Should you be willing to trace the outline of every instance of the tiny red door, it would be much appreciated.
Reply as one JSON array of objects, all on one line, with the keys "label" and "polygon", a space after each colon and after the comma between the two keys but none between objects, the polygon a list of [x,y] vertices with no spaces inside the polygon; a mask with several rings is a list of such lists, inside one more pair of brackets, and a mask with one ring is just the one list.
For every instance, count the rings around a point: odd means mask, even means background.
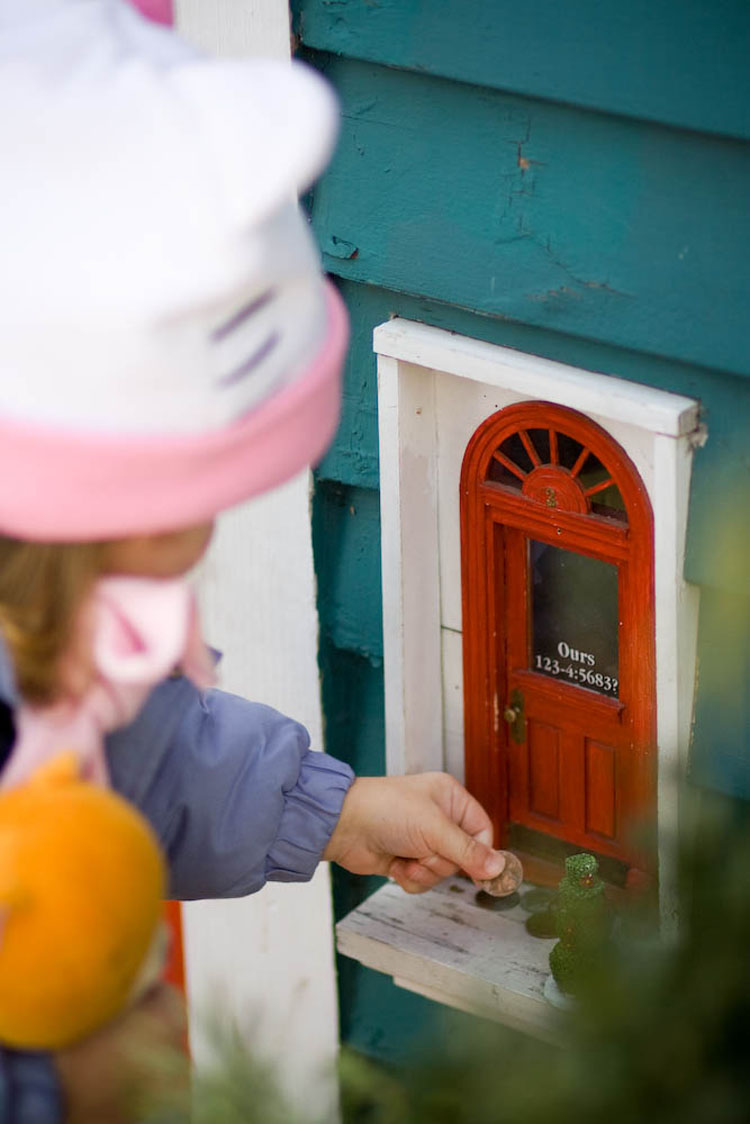
[{"label": "tiny red door", "polygon": [[655,812],[652,519],[646,491],[625,452],[597,425],[576,412],[546,403],[525,403],[499,412],[480,426],[466,449],[461,484],[463,622],[467,784],[491,812],[500,842],[522,851],[554,854],[545,844],[555,840],[573,849],[593,851],[626,869],[652,866],[642,832]]}]

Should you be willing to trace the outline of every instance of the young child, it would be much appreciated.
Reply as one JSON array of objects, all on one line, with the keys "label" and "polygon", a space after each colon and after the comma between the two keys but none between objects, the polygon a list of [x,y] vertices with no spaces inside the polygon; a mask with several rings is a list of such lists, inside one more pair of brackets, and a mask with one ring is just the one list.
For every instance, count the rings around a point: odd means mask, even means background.
[{"label": "young child", "polygon": [[[339,298],[323,280],[311,238],[293,198],[319,174],[331,153],[337,118],[330,94],[317,76],[296,65],[204,60],[170,33],[147,24],[121,0],[0,0],[0,246],[0,761],[6,761],[0,784],[17,783],[36,760],[71,735],[96,780],[107,781],[143,811],[157,831],[170,863],[171,895],[185,899],[251,894],[269,880],[307,880],[322,858],[355,872],[388,874],[409,891],[422,891],[462,866],[477,881],[499,875],[505,860],[492,849],[488,816],[459,784],[446,775],[354,779],[348,766],[311,749],[304,728],[270,709],[205,686],[206,673],[192,602],[181,580],[205,552],[216,514],[279,483],[320,457],[335,428],[347,322]],[[111,1027],[62,1057],[0,1050],[0,1124],[122,1118],[110,1097],[119,1028]],[[171,996],[155,993],[127,1017],[148,1040],[172,1033]]]}]

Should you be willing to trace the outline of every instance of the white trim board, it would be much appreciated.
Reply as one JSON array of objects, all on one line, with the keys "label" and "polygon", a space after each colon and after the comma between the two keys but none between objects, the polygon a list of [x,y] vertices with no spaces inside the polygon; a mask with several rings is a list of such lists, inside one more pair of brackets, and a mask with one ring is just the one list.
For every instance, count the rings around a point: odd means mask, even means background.
[{"label": "white trim board", "polygon": [[[524,397],[567,404],[586,414],[607,416],[652,432],[677,437],[693,432],[698,424],[698,404],[695,400],[614,377],[588,371],[402,318],[395,318],[375,328],[373,335],[375,353],[380,356],[516,392]],[[564,403],[560,393],[561,383],[567,389]]]},{"label": "white trim board", "polygon": [[226,57],[256,57],[287,58],[290,51],[290,21],[288,0],[175,0],[175,19],[177,27],[193,44],[208,52]]},{"label": "white trim board", "polygon": [[699,426],[699,404],[691,399],[529,355],[398,317],[374,329],[374,343],[378,357],[387,769],[390,774],[443,768],[463,778],[463,726],[459,506],[459,478],[464,449],[479,423],[499,409],[523,400],[549,401],[576,409],[606,429],[632,459],[647,489],[654,513],[659,857],[662,916],[666,926],[675,920],[673,841],[678,821],[678,781],[684,774],[693,703],[698,595],[682,578],[692,451],[706,437]]}]

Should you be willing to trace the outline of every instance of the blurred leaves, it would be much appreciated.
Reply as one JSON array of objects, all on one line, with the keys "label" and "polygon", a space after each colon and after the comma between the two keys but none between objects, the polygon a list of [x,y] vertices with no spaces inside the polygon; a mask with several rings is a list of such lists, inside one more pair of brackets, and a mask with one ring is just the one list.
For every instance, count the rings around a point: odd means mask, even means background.
[{"label": "blurred leaves", "polygon": [[258,1053],[251,1050],[237,1029],[231,1026],[222,1029],[218,1023],[213,1034],[217,1059],[215,1067],[196,1076],[193,1097],[192,1124],[303,1124],[283,1094],[270,1064],[260,1059]]}]

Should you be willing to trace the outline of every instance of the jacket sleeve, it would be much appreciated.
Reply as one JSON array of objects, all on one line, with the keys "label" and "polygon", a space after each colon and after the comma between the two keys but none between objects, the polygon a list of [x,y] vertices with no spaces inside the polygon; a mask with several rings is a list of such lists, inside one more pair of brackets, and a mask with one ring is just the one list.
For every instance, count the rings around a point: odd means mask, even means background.
[{"label": "jacket sleeve", "polygon": [[353,775],[348,765],[309,748],[309,738],[303,726],[269,708],[218,690],[200,692],[185,678],[174,678],[158,686],[133,724],[108,738],[108,757],[113,786],[139,807],[155,827],[168,856],[171,874],[170,895],[182,899],[241,896],[260,889],[266,881],[302,881],[310,879],[334,828]]},{"label": "jacket sleeve", "polygon": [[0,1048],[0,1124],[62,1124],[64,1112],[61,1090],[50,1055],[42,1053],[25,1053]]}]

